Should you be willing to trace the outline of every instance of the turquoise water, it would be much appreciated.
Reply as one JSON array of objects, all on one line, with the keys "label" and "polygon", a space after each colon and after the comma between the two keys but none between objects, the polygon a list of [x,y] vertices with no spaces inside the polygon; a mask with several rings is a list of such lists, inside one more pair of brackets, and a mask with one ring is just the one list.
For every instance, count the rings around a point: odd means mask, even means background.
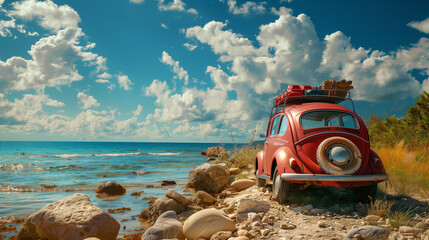
[{"label": "turquoise water", "polygon": [[[33,212],[38,210],[47,204],[77,192],[85,193],[95,205],[107,211],[110,208],[131,207],[132,211],[111,214],[118,220],[131,219],[122,223],[121,235],[131,229],[140,228],[139,220],[131,220],[132,216],[137,217],[141,210],[148,206],[148,202],[141,198],[147,196],[162,197],[168,188],[172,188],[180,192],[184,191],[184,185],[187,181],[189,170],[193,167],[206,162],[206,158],[199,153],[211,146],[216,146],[220,144],[198,143],[127,143],[97,142],[0,142],[0,217],[7,216],[14,216],[20,218],[25,218]],[[110,199],[101,199],[96,197],[95,190],[97,185],[106,181],[116,181],[127,187],[127,194],[121,197]],[[171,187],[153,188],[146,188],[146,184],[160,185],[162,180],[173,180],[180,184]],[[40,185],[58,185],[53,189],[45,189]],[[131,196],[131,192],[144,191],[141,196]],[[234,148],[232,144],[224,144],[224,147],[230,150]],[[123,226],[127,227],[125,232]]]}]

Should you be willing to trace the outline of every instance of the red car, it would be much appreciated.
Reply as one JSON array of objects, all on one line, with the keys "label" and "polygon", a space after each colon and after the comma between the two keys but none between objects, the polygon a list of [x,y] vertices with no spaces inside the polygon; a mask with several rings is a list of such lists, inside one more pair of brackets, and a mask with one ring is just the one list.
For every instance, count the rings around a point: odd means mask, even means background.
[{"label": "red car", "polygon": [[290,194],[292,183],[351,188],[357,201],[367,201],[369,196],[373,197],[377,190],[377,183],[388,180],[388,176],[378,155],[370,149],[369,135],[363,119],[353,111],[336,104],[350,98],[348,91],[342,93],[338,90],[321,90],[306,86],[291,85],[288,90],[276,98],[265,136],[264,149],[257,154],[255,161],[255,168],[259,186],[265,186],[267,180],[272,180],[273,184],[272,192],[273,198],[280,202],[285,202]]}]

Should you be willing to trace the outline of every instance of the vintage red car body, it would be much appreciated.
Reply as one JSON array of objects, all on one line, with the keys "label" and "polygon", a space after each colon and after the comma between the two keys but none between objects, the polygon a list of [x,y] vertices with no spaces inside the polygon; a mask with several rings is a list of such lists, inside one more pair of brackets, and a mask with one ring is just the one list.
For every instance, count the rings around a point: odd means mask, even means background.
[{"label": "vintage red car body", "polygon": [[[277,113],[272,114],[269,121],[263,150],[258,153],[255,160],[256,175],[260,186],[265,185],[265,180],[273,180],[273,195],[279,201],[285,201],[290,190],[289,183],[308,184],[324,186],[345,187],[357,190],[355,195],[360,195],[360,199],[375,194],[377,183],[388,179],[385,169],[378,155],[370,149],[369,135],[363,119],[351,110],[336,104],[325,102],[299,101],[292,104],[284,104]],[[278,194],[285,195],[278,198]]]}]

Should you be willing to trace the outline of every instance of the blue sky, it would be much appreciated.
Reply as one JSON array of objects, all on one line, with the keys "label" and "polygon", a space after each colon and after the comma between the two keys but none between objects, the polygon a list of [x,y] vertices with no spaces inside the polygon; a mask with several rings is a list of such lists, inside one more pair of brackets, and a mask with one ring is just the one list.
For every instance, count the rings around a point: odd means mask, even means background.
[{"label": "blue sky", "polygon": [[367,118],[373,113],[381,117],[392,115],[402,116],[423,90],[429,91],[429,1],[330,1],[308,0],[247,1],[225,0],[201,1],[180,0],[64,1],[42,1],[30,0],[16,1],[0,0],[0,140],[125,141],[230,142],[230,131],[238,142],[247,141],[255,127],[258,133],[264,133],[273,98],[290,84],[309,84],[315,86],[328,79],[351,79],[355,88],[352,93],[358,113]]}]

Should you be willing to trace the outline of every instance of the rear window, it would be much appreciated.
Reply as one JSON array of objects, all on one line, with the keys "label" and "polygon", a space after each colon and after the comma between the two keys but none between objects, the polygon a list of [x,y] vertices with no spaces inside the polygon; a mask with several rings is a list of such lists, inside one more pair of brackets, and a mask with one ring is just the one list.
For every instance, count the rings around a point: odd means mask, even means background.
[{"label": "rear window", "polygon": [[349,113],[336,111],[314,111],[303,114],[301,117],[301,125],[303,129],[308,129],[322,127],[345,127],[359,129],[358,123],[355,117]]}]

